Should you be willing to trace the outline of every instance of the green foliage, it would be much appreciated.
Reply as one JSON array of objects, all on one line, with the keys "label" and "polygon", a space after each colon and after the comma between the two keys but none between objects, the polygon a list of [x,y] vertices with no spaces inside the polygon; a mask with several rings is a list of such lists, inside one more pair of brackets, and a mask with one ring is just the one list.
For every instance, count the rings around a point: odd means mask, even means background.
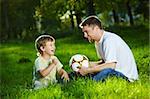
[{"label": "green foliage", "polygon": [[[0,5],[1,3],[1,15],[0,13],[1,21],[0,27],[1,37],[0,41],[5,41],[8,39],[16,39],[28,40],[33,39],[34,36],[40,34],[44,32],[48,32],[50,33],[63,31],[64,29],[68,31],[71,29],[76,29],[81,21],[81,19],[87,15],[88,15],[88,12],[94,12],[94,11],[90,11],[92,8],[95,9],[95,12],[99,17],[99,14],[101,19],[107,26],[115,24],[114,23],[113,18],[116,20],[124,21],[122,25],[128,25],[129,17],[127,17],[127,4],[126,6],[127,1],[130,1],[129,5],[130,5],[133,14],[133,18],[135,25],[138,24],[148,23],[149,14],[148,11],[149,5],[148,0],[106,0],[102,1],[98,0],[92,0],[94,4],[92,6],[92,3],[88,4],[88,0],[1,0]],[[122,24],[121,22],[116,21],[115,20],[116,24]],[[111,12],[114,11],[115,13]]]},{"label": "green foliage", "polygon": [[[0,28],[1,28],[1,33],[2,37],[1,37],[2,39],[15,38],[20,38],[18,39],[22,38],[22,31],[25,30],[34,30],[35,22],[35,21],[33,17],[35,8],[34,10],[34,8],[37,4],[38,6],[38,1],[32,0],[6,0],[8,2],[4,2],[5,0],[2,0],[2,2],[0,2],[2,4],[2,8],[1,17],[2,24]],[[8,6],[5,6],[6,5]]]},{"label": "green foliage", "polygon": [[[149,73],[149,62],[150,60],[149,55],[148,32],[148,28],[141,26],[137,27],[112,27],[108,30],[113,31],[119,35],[128,43],[134,54],[139,71],[139,75],[140,79],[133,83],[129,83],[122,79],[112,78],[107,79],[106,83],[92,81],[91,79],[82,79],[80,78],[75,81],[72,81],[68,83],[62,84],[51,85],[47,88],[35,91],[31,89],[32,77],[32,70],[36,56],[36,52],[34,48],[34,42],[30,43],[17,42],[2,43],[0,46],[0,52],[1,80],[0,85],[1,83],[1,98],[6,99],[48,99],[83,99],[81,98],[88,99],[101,99],[99,98],[106,99],[132,99],[136,98],[143,99],[148,99],[150,96]],[[89,57],[90,60],[98,60],[94,47],[94,44],[91,44],[84,40],[81,34],[74,34],[64,38],[56,38],[56,55],[64,65],[64,69],[69,72],[71,71],[70,67],[68,66],[68,62],[72,55],[77,54],[75,53],[80,53],[84,54]]]},{"label": "green foliage", "polygon": [[139,1],[135,9],[135,14],[142,14],[142,15],[144,18],[144,20],[149,20],[149,12],[148,14],[149,10],[149,1],[147,0],[139,0]]}]

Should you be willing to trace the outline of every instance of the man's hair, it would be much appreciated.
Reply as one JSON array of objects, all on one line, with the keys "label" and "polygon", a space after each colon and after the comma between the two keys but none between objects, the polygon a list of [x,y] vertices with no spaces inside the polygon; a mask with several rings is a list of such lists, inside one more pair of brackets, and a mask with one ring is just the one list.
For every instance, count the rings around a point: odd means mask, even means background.
[{"label": "man's hair", "polygon": [[42,46],[46,46],[46,42],[51,41],[51,42],[55,42],[55,40],[52,36],[48,35],[42,35],[38,37],[35,41],[35,47],[37,51],[41,54],[44,52],[39,48]]},{"label": "man's hair", "polygon": [[79,26],[81,28],[83,28],[83,26],[90,25],[88,26],[92,25],[96,25],[101,29],[103,29],[101,22],[101,21],[97,16],[91,15],[93,16],[89,16],[82,21]]}]

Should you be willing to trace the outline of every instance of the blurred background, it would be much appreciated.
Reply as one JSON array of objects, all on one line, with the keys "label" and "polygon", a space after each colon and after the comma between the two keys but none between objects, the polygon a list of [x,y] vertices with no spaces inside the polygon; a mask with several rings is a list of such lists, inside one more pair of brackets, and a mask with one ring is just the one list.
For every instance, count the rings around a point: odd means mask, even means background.
[{"label": "blurred background", "polygon": [[102,20],[103,24],[107,29],[107,27],[116,26],[140,26],[144,25],[148,26],[149,24],[149,1],[147,0],[2,0],[0,1],[1,5],[1,12],[0,17],[1,15],[0,38],[1,42],[4,42],[9,39],[10,40],[23,40],[30,41],[34,39],[39,35],[42,34],[47,33],[52,35],[56,37],[63,37],[74,34],[79,32],[80,30],[78,26],[82,19],[90,15],[96,15]]},{"label": "blurred background", "polygon": [[[126,99],[149,99],[150,95],[150,86],[149,82],[150,82],[149,76],[150,70],[149,65],[150,61],[149,32],[149,4],[150,6],[149,0],[0,0],[1,9],[0,16],[0,90],[0,98],[5,99],[51,99],[49,98],[56,99],[105,99],[113,97],[113,99],[124,99],[126,96]],[[78,27],[80,22],[89,15],[97,15],[101,19],[104,29],[115,33],[122,37],[127,43],[133,52],[138,67],[140,80],[134,83],[128,83],[121,80],[115,79],[109,79],[107,83],[98,83],[87,80],[78,80],[67,85],[61,86],[51,86],[47,89],[39,92],[29,91],[32,87],[32,77],[34,62],[36,58],[36,51],[34,47],[34,41],[39,35],[44,34],[49,34],[56,38],[56,47],[57,49],[55,54],[64,65],[64,69],[68,72],[73,71],[69,66],[69,60],[74,54],[81,53],[87,56],[89,60],[94,61],[99,60],[96,55],[94,44],[89,43],[83,39],[83,33],[81,33],[81,29]]]}]

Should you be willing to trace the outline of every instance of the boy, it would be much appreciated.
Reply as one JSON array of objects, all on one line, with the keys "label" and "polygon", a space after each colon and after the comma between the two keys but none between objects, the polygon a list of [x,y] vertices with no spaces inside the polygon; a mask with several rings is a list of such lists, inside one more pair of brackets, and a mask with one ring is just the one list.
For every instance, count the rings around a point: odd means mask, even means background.
[{"label": "boy", "polygon": [[64,69],[62,69],[63,66],[56,56],[54,56],[55,50],[55,40],[52,36],[46,35],[42,35],[38,37],[35,42],[35,46],[36,50],[40,53],[39,54],[35,61],[34,73],[33,84],[34,82],[33,86],[34,84],[34,89],[39,89],[45,87],[46,87],[50,84],[56,83],[57,82],[56,77],[56,73],[58,73],[61,77],[63,79],[68,81],[69,79],[69,77],[67,73]]}]

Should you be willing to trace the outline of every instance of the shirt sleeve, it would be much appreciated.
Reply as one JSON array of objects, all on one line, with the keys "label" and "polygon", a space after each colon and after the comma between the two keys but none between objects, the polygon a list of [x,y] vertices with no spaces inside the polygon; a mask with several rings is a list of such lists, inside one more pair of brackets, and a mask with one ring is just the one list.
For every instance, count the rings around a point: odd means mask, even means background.
[{"label": "shirt sleeve", "polygon": [[105,40],[103,47],[105,60],[106,63],[117,62],[117,50],[116,46],[117,42],[113,39],[112,38]]},{"label": "shirt sleeve", "polygon": [[40,70],[42,70],[46,68],[45,64],[44,64],[40,58],[37,58],[35,61],[35,68],[36,72]]}]

